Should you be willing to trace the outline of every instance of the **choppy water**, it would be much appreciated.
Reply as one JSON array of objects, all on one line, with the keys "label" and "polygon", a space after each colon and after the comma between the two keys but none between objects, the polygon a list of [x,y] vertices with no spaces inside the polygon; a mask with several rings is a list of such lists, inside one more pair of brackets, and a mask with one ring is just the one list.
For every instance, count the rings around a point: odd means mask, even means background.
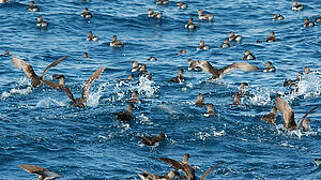
[{"label": "choppy water", "polygon": [[[178,10],[173,0],[166,6],[157,6],[154,1],[103,0],[90,2],[46,0],[35,2],[41,7],[41,12],[33,13],[26,11],[29,1],[21,1],[0,5],[0,53],[8,49],[13,56],[22,58],[32,65],[39,75],[46,65],[65,55],[71,56],[49,72],[46,78],[50,80],[53,73],[63,73],[67,79],[67,85],[76,96],[81,94],[81,86],[92,72],[103,66],[107,68],[99,80],[94,82],[87,107],[83,109],[70,107],[70,101],[62,91],[53,90],[43,85],[35,89],[30,88],[30,82],[21,71],[12,66],[11,58],[0,56],[0,95],[0,179],[27,179],[36,178],[17,167],[22,163],[32,163],[43,166],[64,175],[64,179],[138,179],[137,168],[142,168],[157,174],[164,174],[170,170],[169,166],[158,160],[159,156],[180,159],[184,153],[189,153],[191,157],[190,162],[197,167],[196,173],[199,177],[205,169],[222,160],[228,162],[214,170],[206,179],[321,179],[320,168],[313,163],[313,159],[321,157],[320,143],[321,135],[320,109],[309,116],[316,121],[311,124],[311,130],[307,132],[287,132],[283,129],[281,116],[278,116],[276,127],[260,121],[261,116],[269,111],[276,94],[285,94],[284,98],[288,100],[296,113],[297,119],[313,106],[321,104],[321,76],[317,73],[307,74],[299,84],[300,90],[293,94],[288,94],[289,90],[282,87],[284,79],[289,78],[293,79],[298,71],[303,71],[303,66],[310,66],[312,71],[320,71],[321,23],[312,28],[303,28],[303,21],[305,17],[315,18],[321,9],[320,0],[301,1],[305,6],[304,12],[291,12],[291,1],[282,1],[232,0],[188,1],[188,10]],[[187,71],[187,59],[208,60],[216,67],[242,61],[244,49],[248,49],[258,58],[250,62],[263,69],[267,61],[272,61],[278,70],[274,73],[251,72],[247,73],[236,71],[225,76],[218,82],[208,81],[209,75],[204,73]],[[142,101],[134,110],[134,120],[128,125],[120,124],[111,113],[124,110],[132,90],[139,90]],[[133,60],[146,64],[153,77],[152,82],[142,78],[142,85],[131,83],[120,84],[117,79],[127,77],[130,73],[130,67]],[[162,131],[169,137],[160,146],[153,148],[139,146],[136,135],[155,135]],[[200,91],[204,94],[206,102],[214,104],[219,117],[207,118],[203,116],[206,110],[192,105]],[[233,94],[244,80],[251,85],[246,89],[250,95],[243,100],[241,107],[230,106]],[[219,49],[220,45],[227,36],[229,31],[233,31],[244,36],[243,42],[228,49]],[[202,9],[215,15],[214,22],[197,22],[197,9]],[[166,81],[175,76],[179,68],[185,69],[186,81],[182,84],[170,84]],[[127,45],[121,49],[113,49],[108,46],[114,33]],[[42,15],[50,24],[48,30],[40,30],[35,25],[37,15]],[[257,39],[264,39],[274,30],[279,42],[256,44]],[[147,14],[148,7],[164,14],[161,20],[148,19]],[[194,31],[184,30],[184,25],[191,16],[200,27]],[[85,6],[95,14],[89,22],[79,16]],[[86,37],[89,30],[100,37],[99,42],[87,42]],[[206,51],[195,51],[201,39],[212,48]],[[276,22],[271,20],[274,13],[279,13],[285,16],[285,20]],[[179,57],[176,52],[185,47],[188,54]],[[85,51],[89,52],[90,59],[83,59],[81,54]],[[150,55],[159,58],[156,62],[146,61]]]}]

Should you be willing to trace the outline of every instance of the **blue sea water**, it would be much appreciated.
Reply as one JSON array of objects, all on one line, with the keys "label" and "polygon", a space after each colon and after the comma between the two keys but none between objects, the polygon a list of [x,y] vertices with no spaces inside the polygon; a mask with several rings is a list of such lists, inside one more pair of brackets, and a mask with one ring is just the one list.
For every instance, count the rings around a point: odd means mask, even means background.
[{"label": "blue sea water", "polygon": [[[51,89],[43,85],[37,88],[30,88],[30,82],[22,71],[14,67],[10,57],[0,56],[0,179],[34,179],[36,178],[19,168],[18,164],[37,164],[63,175],[65,179],[106,179],[110,180],[125,179],[139,179],[137,167],[158,174],[165,174],[171,169],[168,165],[158,160],[161,156],[180,160],[184,153],[190,153],[190,163],[196,167],[196,173],[198,177],[208,168],[221,161],[227,161],[209,174],[208,179],[321,179],[320,168],[313,163],[314,158],[321,158],[320,142],[321,138],[321,108],[309,116],[314,120],[308,132],[295,131],[291,132],[284,131],[282,118],[279,113],[276,125],[271,125],[259,120],[263,115],[269,112],[277,94],[282,94],[292,107],[298,121],[309,109],[321,103],[321,76],[319,72],[321,65],[321,23],[312,28],[303,28],[304,17],[309,17],[312,21],[321,11],[321,4],[319,0],[310,1],[304,0],[300,1],[305,7],[303,11],[295,12],[291,10],[291,0],[270,1],[244,0],[231,0],[187,1],[189,7],[185,10],[179,10],[173,0],[166,6],[156,5],[154,1],[122,0],[63,1],[53,0],[34,1],[42,11],[33,13],[27,11],[29,1],[22,0],[0,5],[0,53],[9,50],[13,57],[19,57],[32,65],[36,73],[40,74],[48,64],[65,55],[71,56],[49,72],[44,79],[52,80],[50,75],[60,73],[65,75],[67,85],[77,97],[81,95],[81,87],[90,75],[100,67],[106,67],[105,72],[93,84],[86,108],[81,109],[72,107],[68,98],[62,91]],[[210,76],[202,72],[187,71],[187,59],[208,60],[215,67],[221,67],[236,62],[242,62],[243,52],[248,48],[258,59],[248,62],[263,69],[267,61],[272,61],[278,70],[272,73],[233,71],[218,81],[208,81]],[[129,98],[133,90],[138,90],[142,103],[135,106],[133,120],[128,124],[121,124],[111,113],[125,110]],[[131,63],[135,60],[146,65],[153,78],[151,82],[142,76],[140,86],[135,83],[139,80],[137,74],[133,83],[120,83],[118,79],[125,78],[131,73]],[[137,135],[154,135],[161,132],[167,133],[167,139],[158,146],[152,148],[138,145]],[[299,91],[289,94],[289,90],[283,87],[284,79],[294,79],[297,72],[303,71],[304,66],[310,66],[313,73],[304,76],[299,85]],[[203,116],[207,109],[193,106],[199,92],[204,94],[206,103],[213,103],[218,116],[207,118]],[[230,106],[241,82],[249,82],[248,96],[242,99],[242,106]],[[227,38],[230,30],[243,36],[243,42],[225,50],[218,47]],[[215,15],[213,22],[197,21],[197,8]],[[181,84],[171,84],[167,81],[176,75],[179,68],[184,68],[185,82]],[[117,35],[125,44],[124,48],[116,49],[108,47],[113,35]],[[36,27],[36,19],[40,14],[50,23],[47,30],[42,30]],[[268,37],[271,31],[275,32],[279,42],[257,44],[255,40],[263,40]],[[148,7],[163,14],[162,20],[151,19],[146,16]],[[199,27],[196,31],[185,30],[184,26],[191,16]],[[86,6],[95,16],[90,20],[85,20],[79,16]],[[89,29],[101,39],[97,42],[88,42],[86,39]],[[195,51],[201,39],[211,47],[206,51]],[[272,21],[275,12],[284,15],[285,19],[281,21]],[[184,47],[188,54],[179,56],[177,52]],[[147,61],[148,56],[155,56],[158,60],[154,62]],[[84,51],[88,52],[90,59],[81,58]]]}]

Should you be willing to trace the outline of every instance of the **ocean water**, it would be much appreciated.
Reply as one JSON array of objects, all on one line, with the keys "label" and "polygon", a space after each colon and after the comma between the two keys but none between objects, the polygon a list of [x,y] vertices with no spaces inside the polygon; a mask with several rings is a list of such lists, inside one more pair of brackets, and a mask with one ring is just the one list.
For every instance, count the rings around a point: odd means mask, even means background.
[{"label": "ocean water", "polygon": [[[40,74],[47,65],[66,54],[70,57],[48,72],[44,79],[51,80],[51,74],[65,74],[67,85],[77,97],[81,95],[81,87],[90,75],[100,67],[106,67],[105,72],[93,84],[86,108],[81,109],[72,107],[68,98],[62,91],[51,89],[43,85],[37,88],[30,88],[30,81],[22,71],[14,67],[10,57],[0,56],[0,179],[8,180],[37,178],[19,168],[18,164],[37,164],[63,175],[65,179],[105,179],[112,180],[125,179],[129,180],[138,179],[138,167],[156,174],[165,174],[170,170],[170,166],[158,160],[161,156],[180,160],[185,152],[191,155],[190,162],[195,167],[198,178],[208,168],[221,161],[227,161],[209,174],[208,179],[321,179],[320,168],[313,163],[314,158],[321,158],[321,108],[309,116],[314,120],[308,132],[295,131],[290,133],[284,130],[280,113],[274,126],[259,120],[263,115],[269,112],[277,94],[282,94],[292,107],[298,121],[309,109],[321,103],[321,76],[319,72],[321,65],[321,23],[312,28],[303,28],[304,17],[309,17],[312,21],[321,11],[321,4],[319,0],[310,1],[304,0],[300,1],[305,7],[303,11],[295,12],[291,10],[291,0],[270,1],[244,0],[231,0],[187,1],[189,7],[185,10],[179,10],[173,0],[166,6],[157,6],[153,0],[119,0],[65,1],[49,0],[35,1],[42,11],[33,13],[27,11],[29,1],[22,0],[0,5],[0,54],[9,49],[13,57],[19,57],[32,65],[36,73]],[[208,73],[187,71],[189,58],[209,61],[215,67],[221,67],[236,62],[242,62],[243,53],[248,48],[258,59],[247,62],[258,66],[262,71],[267,61],[271,61],[277,69],[275,73],[249,72],[233,71],[218,81],[210,81]],[[112,113],[125,110],[129,98],[133,90],[138,90],[142,103],[135,105],[134,118],[129,124],[121,124]],[[147,64],[147,68],[153,77],[151,81],[136,75],[134,82],[120,83],[118,79],[127,77],[130,73],[132,60]],[[161,132],[167,133],[167,139],[157,147],[139,146],[137,135],[155,135]],[[297,72],[302,72],[305,66],[310,66],[312,73],[303,77],[299,84],[299,91],[291,94],[283,85],[284,79],[294,79]],[[207,118],[203,116],[207,109],[193,106],[199,92],[204,94],[206,103],[213,103],[218,116]],[[248,82],[250,86],[246,89],[249,95],[242,99],[242,106],[231,106],[233,95],[237,91],[241,82]],[[221,50],[220,45],[228,36],[230,30],[244,37],[242,44],[234,43],[231,48]],[[197,21],[197,8],[215,15],[213,22]],[[179,68],[184,68],[185,82],[181,84],[171,84],[167,81],[176,75]],[[50,23],[47,30],[42,30],[36,27],[36,18],[41,15]],[[146,16],[148,7],[164,14],[161,20],[150,19]],[[114,34],[126,45],[122,48],[110,48],[109,44]],[[273,30],[280,41],[257,44],[255,40],[264,40]],[[199,29],[192,31],[187,30],[183,27],[191,16],[198,25]],[[85,20],[79,16],[86,6],[95,16],[90,20]],[[89,29],[100,38],[98,42],[88,42],[86,39]],[[200,39],[211,47],[206,51],[196,51]],[[272,21],[273,13],[280,13],[286,17],[281,21]],[[187,54],[179,56],[177,52],[183,48],[187,49]],[[155,56],[158,60],[152,63],[146,59],[150,56]],[[81,58],[84,51],[88,52],[90,59]],[[135,84],[138,80],[142,81],[141,85]]]}]

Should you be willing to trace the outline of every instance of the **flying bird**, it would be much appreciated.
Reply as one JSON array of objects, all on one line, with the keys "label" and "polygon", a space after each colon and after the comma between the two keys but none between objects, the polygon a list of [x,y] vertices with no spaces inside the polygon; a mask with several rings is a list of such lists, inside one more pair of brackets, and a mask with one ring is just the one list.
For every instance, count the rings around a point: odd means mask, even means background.
[{"label": "flying bird", "polygon": [[139,168],[140,169],[137,169],[143,173],[137,173],[138,176],[143,180],[174,180],[175,178],[180,176],[180,174],[176,171],[171,171],[166,175],[155,175],[149,172]]},{"label": "flying bird", "polygon": [[20,164],[19,167],[31,174],[38,174],[38,180],[53,180],[59,178],[60,178],[64,177],[54,172],[42,167],[30,164]]}]

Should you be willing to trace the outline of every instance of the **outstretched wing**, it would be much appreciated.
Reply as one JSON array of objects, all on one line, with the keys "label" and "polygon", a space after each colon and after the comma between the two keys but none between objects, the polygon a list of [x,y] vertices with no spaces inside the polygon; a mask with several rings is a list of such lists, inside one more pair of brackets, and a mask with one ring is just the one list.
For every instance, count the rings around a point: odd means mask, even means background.
[{"label": "outstretched wing", "polygon": [[18,58],[12,58],[12,61],[15,67],[19,69],[23,70],[26,76],[31,79],[39,77],[35,74],[35,73],[31,65],[30,65],[23,60]]},{"label": "outstretched wing", "polygon": [[299,124],[299,127],[302,126],[302,123],[304,119],[306,119],[307,116],[318,108],[320,106],[317,106],[311,109],[307,112],[305,114],[301,119],[298,124]]},{"label": "outstretched wing", "polygon": [[223,161],[221,162],[220,162],[216,164],[203,173],[200,179],[200,180],[204,180],[208,174],[212,172],[216,167],[226,162]]},{"label": "outstretched wing", "polygon": [[169,164],[174,168],[178,169],[179,171],[179,169],[183,170],[184,168],[181,163],[181,162],[171,159],[167,158],[159,158],[159,160],[163,161]]},{"label": "outstretched wing", "polygon": [[75,102],[75,100],[73,96],[73,95],[69,89],[70,88],[64,87],[60,88],[64,91],[65,91],[65,92],[70,99],[74,102]]},{"label": "outstretched wing", "polygon": [[100,68],[89,77],[82,89],[82,99],[85,100],[86,100],[89,95],[90,91],[90,88],[94,80],[95,80],[99,78],[100,78],[101,73],[105,70],[105,67],[102,67]]},{"label": "outstretched wing", "polygon": [[47,85],[52,88],[57,89],[61,88],[60,87],[60,85],[59,84],[52,81],[44,80],[42,80],[42,84],[43,83]]},{"label": "outstretched wing", "polygon": [[65,56],[59,59],[47,66],[45,70],[43,71],[42,76],[44,76],[49,69],[55,66],[61,62],[65,59],[69,57],[70,56]]},{"label": "outstretched wing", "polygon": [[238,63],[234,63],[230,65],[226,66],[221,69],[219,69],[220,74],[226,74],[235,69],[238,69],[242,71],[257,71],[258,69],[259,68],[254,65],[253,65],[246,63],[236,62]]},{"label": "outstretched wing", "polygon": [[152,145],[151,144],[153,143],[152,138],[148,137],[146,137],[136,136],[142,140],[144,144]]},{"label": "outstretched wing", "polygon": [[217,71],[208,61],[200,60],[198,62],[197,60],[196,67],[197,67],[201,68],[203,72],[207,73],[211,73],[212,75],[213,71],[215,71],[213,72]]},{"label": "outstretched wing", "polygon": [[46,177],[46,179],[54,179],[62,177],[62,176],[54,172],[42,167],[30,164],[22,164],[20,165],[19,166],[19,167],[32,174],[38,174]]},{"label": "outstretched wing", "polygon": [[283,99],[280,97],[276,97],[275,100],[276,108],[281,112],[284,122],[284,127],[287,129],[289,129],[297,126],[296,125],[294,118],[294,113],[292,109],[288,103]]}]

